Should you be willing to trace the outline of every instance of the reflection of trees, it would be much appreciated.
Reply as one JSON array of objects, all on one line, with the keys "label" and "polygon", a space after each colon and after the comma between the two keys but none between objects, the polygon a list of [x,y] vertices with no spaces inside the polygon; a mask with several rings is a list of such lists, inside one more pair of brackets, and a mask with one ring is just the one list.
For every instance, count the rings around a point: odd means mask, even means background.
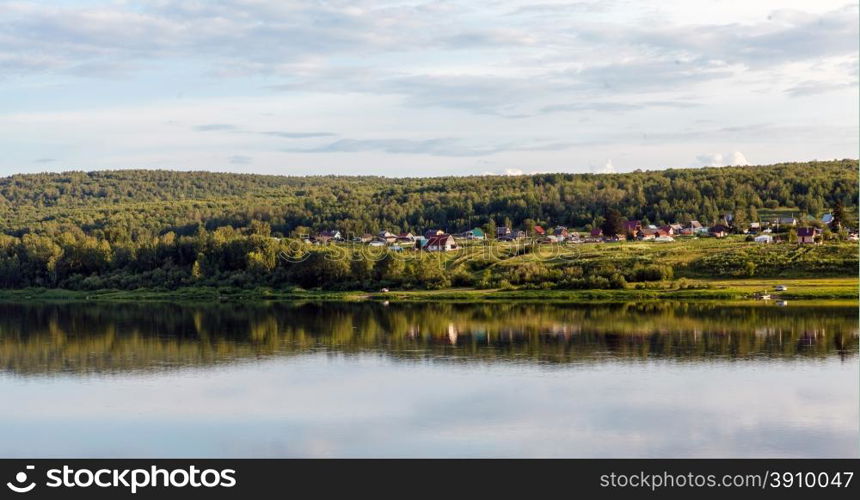
[{"label": "reflection of trees", "polygon": [[856,356],[858,341],[856,309],[851,307],[808,307],[724,306],[708,303],[664,303],[593,305],[510,303],[470,304],[394,304],[387,307],[376,303],[171,305],[167,304],[0,304],[0,369],[17,373],[100,372],[165,369],[170,367],[207,365],[268,356],[303,353],[319,349],[350,353],[376,351],[400,359],[424,359],[434,357],[464,361],[511,361],[561,363],[607,359],[637,359],[707,360],[716,357],[743,359],[754,357],[785,358],[796,356]]}]

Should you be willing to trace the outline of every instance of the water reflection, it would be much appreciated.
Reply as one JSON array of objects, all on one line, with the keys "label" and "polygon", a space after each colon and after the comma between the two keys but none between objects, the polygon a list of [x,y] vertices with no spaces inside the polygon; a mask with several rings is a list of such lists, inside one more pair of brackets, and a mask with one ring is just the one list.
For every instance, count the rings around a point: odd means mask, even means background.
[{"label": "water reflection", "polygon": [[0,370],[19,375],[156,371],[186,366],[203,366],[320,351],[351,353],[381,353],[393,359],[478,363],[566,363],[658,359],[686,361],[852,357],[857,355],[858,333],[856,307],[823,307],[797,306],[778,308],[761,306],[663,302],[659,303],[588,306],[549,304],[383,304],[370,303],[177,305],[173,304],[81,304],[59,303],[36,304],[0,303]]}]

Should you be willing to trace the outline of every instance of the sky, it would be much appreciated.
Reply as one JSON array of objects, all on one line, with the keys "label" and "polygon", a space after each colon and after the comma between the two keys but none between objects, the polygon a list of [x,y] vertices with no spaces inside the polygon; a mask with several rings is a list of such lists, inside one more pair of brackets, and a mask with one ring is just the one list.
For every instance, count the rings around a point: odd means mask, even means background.
[{"label": "sky", "polygon": [[137,168],[224,171],[292,175],[321,174],[406,176],[501,175],[542,172],[603,173],[649,169],[752,164],[860,157],[860,100],[858,96],[858,6],[841,0],[753,0],[449,1],[65,0],[38,2],[0,1],[0,176],[30,172]]}]

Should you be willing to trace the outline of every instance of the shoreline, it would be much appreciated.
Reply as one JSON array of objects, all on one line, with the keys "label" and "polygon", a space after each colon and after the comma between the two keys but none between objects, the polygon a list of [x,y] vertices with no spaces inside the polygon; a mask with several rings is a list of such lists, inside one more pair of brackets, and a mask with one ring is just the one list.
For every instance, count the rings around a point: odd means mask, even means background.
[{"label": "shoreline", "polygon": [[[209,302],[258,301],[423,302],[435,301],[460,302],[548,301],[573,303],[679,300],[749,302],[761,304],[774,303],[779,300],[808,302],[815,301],[842,301],[856,303],[858,299],[858,278],[814,278],[810,279],[772,279],[700,280],[690,288],[618,289],[578,289],[564,290],[451,288],[438,290],[392,290],[388,292],[350,291],[332,291],[258,288],[250,289],[222,287],[183,287],[172,290],[155,289],[79,291],[75,290],[40,288],[0,289],[0,301],[85,301],[92,302],[165,301]],[[754,294],[766,291],[772,295],[771,300],[755,300]],[[788,291],[776,292],[774,287],[781,284],[788,285]]]}]

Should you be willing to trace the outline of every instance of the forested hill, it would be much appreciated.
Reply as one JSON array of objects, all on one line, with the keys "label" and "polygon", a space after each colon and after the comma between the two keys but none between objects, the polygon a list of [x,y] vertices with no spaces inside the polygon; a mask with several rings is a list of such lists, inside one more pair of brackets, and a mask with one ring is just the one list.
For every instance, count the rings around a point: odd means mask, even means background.
[{"label": "forested hill", "polygon": [[299,226],[315,229],[334,228],[355,234],[386,229],[392,231],[421,231],[432,226],[457,231],[493,222],[518,226],[527,222],[582,227],[593,223],[611,206],[630,219],[644,219],[653,223],[684,222],[695,218],[709,223],[728,211],[741,220],[759,219],[761,210],[788,208],[818,216],[840,201],[855,214],[858,197],[858,160],[849,160],[756,166],[642,171],[620,174],[543,174],[527,176],[496,176],[412,178],[321,176],[292,177],[221,173],[133,170],[17,175],[0,179],[0,231],[17,236],[27,233],[52,234],[72,227],[108,240],[140,237],[172,231],[178,234],[192,234],[201,224],[209,230],[224,225],[247,227],[254,218],[268,222],[274,233],[288,234]]}]

